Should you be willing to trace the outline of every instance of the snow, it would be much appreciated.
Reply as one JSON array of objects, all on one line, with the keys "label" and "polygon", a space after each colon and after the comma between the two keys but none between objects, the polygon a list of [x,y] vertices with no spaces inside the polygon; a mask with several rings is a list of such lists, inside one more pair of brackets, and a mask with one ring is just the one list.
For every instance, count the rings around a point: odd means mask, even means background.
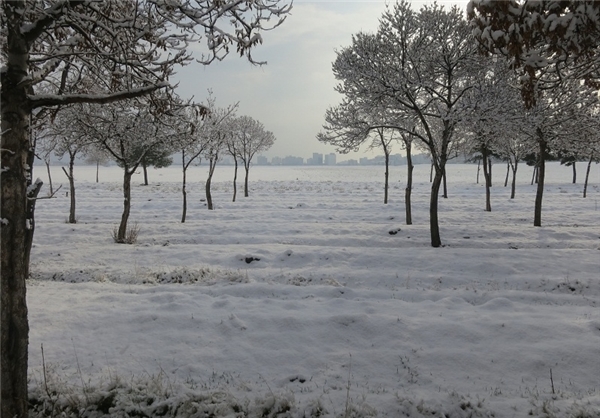
[{"label": "snow", "polygon": [[[141,175],[134,179],[130,224],[139,223],[140,233],[137,245],[113,244],[111,232],[120,219],[122,173],[118,167],[100,168],[100,183],[95,183],[95,167],[75,167],[78,224],[67,224],[69,198],[62,192],[57,198],[38,201],[28,298],[30,325],[30,391],[43,395],[43,363],[53,382],[74,393],[108,393],[118,380],[132,387],[106,410],[113,415],[137,408],[152,416],[161,407],[190,417],[201,405],[219,416],[236,416],[237,408],[262,417],[265,411],[287,411],[288,416],[535,417],[600,416],[600,166],[593,165],[587,199],[582,198],[582,184],[570,184],[571,168],[549,163],[541,228],[532,227],[535,186],[530,185],[531,167],[521,166],[515,200],[502,185],[505,167],[495,164],[491,214],[484,211],[484,186],[476,183],[476,165],[448,165],[449,199],[439,199],[443,248],[430,248],[428,227],[429,165],[416,166],[413,196],[413,225],[404,225],[405,166],[391,168],[390,204],[383,205],[383,167],[253,167],[250,172],[250,197],[243,198],[243,181],[238,184],[238,202],[231,202],[233,169],[218,166],[213,181],[214,211],[207,211],[202,200],[207,167],[189,168],[187,222],[181,225],[181,170],[177,167],[149,171],[150,186],[139,186]],[[62,180],[59,167],[52,167],[54,184]],[[157,401],[144,403],[150,392]],[[141,384],[146,397],[135,392]]]}]

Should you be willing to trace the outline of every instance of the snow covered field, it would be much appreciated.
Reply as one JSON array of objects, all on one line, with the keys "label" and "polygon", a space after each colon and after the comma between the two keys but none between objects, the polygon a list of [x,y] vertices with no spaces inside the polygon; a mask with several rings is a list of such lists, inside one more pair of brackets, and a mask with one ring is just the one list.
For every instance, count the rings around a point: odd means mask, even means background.
[{"label": "snow covered field", "polygon": [[[448,165],[449,198],[439,200],[443,248],[430,248],[428,222],[429,166],[416,166],[413,196],[413,225],[404,225],[405,167],[392,167],[390,204],[383,205],[383,167],[253,167],[250,173],[250,197],[244,198],[238,183],[238,202],[232,203],[231,167],[217,167],[213,188],[214,212],[203,206],[205,167],[194,167],[188,175],[188,219],[181,225],[181,174],[178,167],[150,171],[150,186],[139,186],[141,176],[134,177],[131,224],[138,223],[140,232],[137,245],[115,245],[110,234],[122,215],[121,169],[100,167],[100,183],[95,182],[95,167],[75,167],[78,224],[66,224],[70,199],[64,195],[69,186],[59,167],[53,167],[53,181],[66,184],[55,199],[39,201],[28,294],[30,325],[30,392],[43,408],[93,405],[83,415],[141,416],[420,417],[600,417],[600,165],[593,165],[587,199],[582,198],[584,164],[579,164],[579,184],[571,184],[571,169],[551,162],[548,170],[541,229],[532,227],[535,186],[530,186],[531,168],[520,166],[516,199],[503,187],[504,167],[496,164],[491,213],[484,212],[484,185],[475,183],[476,165]],[[35,173],[46,182],[44,167],[38,167]]]}]

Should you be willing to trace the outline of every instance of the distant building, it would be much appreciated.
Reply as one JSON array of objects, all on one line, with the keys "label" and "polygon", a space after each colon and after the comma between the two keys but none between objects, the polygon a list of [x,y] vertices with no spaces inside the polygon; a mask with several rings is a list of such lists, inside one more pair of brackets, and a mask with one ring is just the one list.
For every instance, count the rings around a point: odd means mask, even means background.
[{"label": "distant building", "polygon": [[336,155],[335,153],[331,153],[324,156],[324,164],[329,166],[330,165],[336,165]]},{"label": "distant building", "polygon": [[290,156],[286,156],[282,161],[282,165],[303,165],[304,163],[304,159],[300,157]]},{"label": "distant building", "polygon": [[308,159],[307,162],[308,165],[323,165],[323,154],[317,153],[313,153],[313,157]]},{"label": "distant building", "polygon": [[273,157],[271,161],[271,164],[274,165],[282,165],[282,158],[280,157]]}]

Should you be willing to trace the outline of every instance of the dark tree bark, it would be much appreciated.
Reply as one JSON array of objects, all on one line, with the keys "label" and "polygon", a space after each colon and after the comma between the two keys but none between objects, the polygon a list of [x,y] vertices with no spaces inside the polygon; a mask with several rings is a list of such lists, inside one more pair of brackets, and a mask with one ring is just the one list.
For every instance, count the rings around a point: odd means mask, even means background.
[{"label": "dark tree bark", "polygon": [[100,182],[99,181],[99,167],[100,163],[98,160],[96,163],[96,183]]},{"label": "dark tree bark", "polygon": [[538,142],[539,146],[538,167],[538,179],[536,195],[535,201],[534,216],[534,226],[541,227],[541,223],[542,205],[544,185],[545,175],[545,164],[547,149],[547,144],[543,137],[543,134],[539,128],[538,130]]},{"label": "dark tree bark", "polygon": [[213,175],[217,164],[218,156],[213,157],[209,159],[209,171],[207,180],[205,186],[205,190],[206,196],[207,206],[210,211],[214,209],[212,200],[211,189],[211,184]]},{"label": "dark tree bark", "polygon": [[20,33],[21,18],[13,7],[6,7],[7,37],[5,46],[9,57],[1,73],[1,129],[2,135],[0,152],[2,173],[0,177],[1,184],[2,202],[0,209],[1,246],[0,265],[1,276],[0,280],[1,340],[0,385],[1,389],[0,416],[24,418],[28,416],[27,382],[28,352],[28,324],[26,298],[26,280],[29,274],[29,256],[34,227],[33,218],[33,201],[27,199],[38,196],[28,196],[27,192],[31,177],[24,162],[33,162],[33,150],[30,145],[29,119],[30,111],[26,91],[21,82],[27,74],[28,45],[26,40]]},{"label": "dark tree bark", "polygon": [[250,160],[246,161],[248,162],[244,161],[245,170],[244,189],[244,196],[247,197],[249,196],[248,180],[249,178]]},{"label": "dark tree bark", "polygon": [[412,225],[412,215],[411,198],[413,178],[413,172],[414,166],[412,162],[411,148],[411,144],[410,140],[405,142],[406,147],[407,163],[407,183],[405,191],[405,200],[406,222],[407,225]]},{"label": "dark tree bark", "polygon": [[505,179],[504,183],[504,187],[507,187],[509,178],[510,170],[510,161],[507,161],[507,167]]},{"label": "dark tree bark", "polygon": [[572,166],[572,174],[573,172],[572,179],[572,183],[575,184],[576,184],[577,176],[576,167],[576,163],[577,162],[573,161]]},{"label": "dark tree bark", "polygon": [[430,177],[429,179],[430,183],[433,182],[434,165],[433,161],[431,162],[430,173]]},{"label": "dark tree bark", "polygon": [[132,168],[131,170],[125,165],[124,170],[123,189],[124,203],[122,216],[118,231],[117,238],[117,243],[126,243],[127,233],[127,224],[130,213],[131,205],[131,179],[136,167]]},{"label": "dark tree bark", "polygon": [[233,197],[232,201],[234,202],[236,201],[237,189],[237,185],[238,165],[238,161],[235,155],[234,156],[234,168],[233,187]]},{"label": "dark tree bark", "polygon": [[586,198],[587,194],[587,189],[590,171],[592,162],[593,162],[594,157],[593,153],[590,157],[589,161],[587,166],[585,179],[583,193],[583,198]]},{"label": "dark tree bark", "polygon": [[537,161],[533,168],[532,178],[531,180],[531,184],[532,186],[535,182],[537,185],[538,173],[538,163]]},{"label": "dark tree bark", "polygon": [[514,166],[511,162],[512,176],[511,193],[511,197],[509,198],[513,199],[515,198],[516,188],[516,177],[518,166],[518,161],[515,161]]},{"label": "dark tree bark", "polygon": [[147,167],[144,161],[142,161],[143,174],[144,178],[144,184],[146,187],[149,183],[148,182],[148,178]]},{"label": "dark tree bark", "polygon": [[388,203],[389,180],[389,153],[390,152],[385,149],[384,148],[385,154],[385,169],[384,200],[384,204]]},{"label": "dark tree bark", "polygon": [[443,188],[443,198],[448,198],[447,187],[447,179],[445,167],[444,167],[442,172]]},{"label": "dark tree bark", "polygon": [[76,201],[75,192],[74,173],[74,169],[75,153],[69,152],[69,169],[68,171],[62,168],[69,181],[70,206],[68,222],[72,224],[76,223]]},{"label": "dark tree bark", "polygon": [[489,159],[489,154],[487,149],[484,145],[482,148],[482,161],[485,183],[485,192],[486,196],[485,203],[485,211],[491,212],[491,194],[490,190],[491,184],[491,174],[489,171],[491,164],[488,163]]},{"label": "dark tree bark", "polygon": [[181,223],[185,223],[187,210],[187,199],[186,182],[186,178],[187,166],[185,162],[185,150],[182,150],[182,160],[183,172],[182,189],[183,205]]},{"label": "dark tree bark", "polygon": [[477,173],[476,185],[477,184],[479,184],[480,171],[481,165],[481,160],[478,160]]},{"label": "dark tree bark", "polygon": [[212,174],[209,173],[209,175],[205,184],[205,192],[208,210],[213,210],[212,196],[211,193],[211,184]]},{"label": "dark tree bark", "polygon": [[430,206],[430,220],[431,242],[432,247],[439,247],[442,245],[440,235],[438,216],[438,206],[439,192],[443,177],[443,169],[436,167],[435,174],[433,179],[431,191]]}]

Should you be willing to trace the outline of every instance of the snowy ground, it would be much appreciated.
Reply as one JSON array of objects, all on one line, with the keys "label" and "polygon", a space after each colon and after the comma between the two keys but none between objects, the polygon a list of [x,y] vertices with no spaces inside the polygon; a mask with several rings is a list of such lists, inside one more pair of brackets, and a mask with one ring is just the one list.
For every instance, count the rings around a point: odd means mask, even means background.
[{"label": "snowy ground", "polygon": [[[115,416],[168,416],[489,417],[600,417],[600,165],[593,166],[587,198],[582,198],[582,182],[570,184],[571,169],[553,163],[549,165],[541,229],[532,227],[535,186],[530,185],[531,168],[520,168],[516,200],[509,199],[510,189],[502,187],[503,167],[496,165],[491,214],[484,211],[484,187],[475,183],[476,165],[448,166],[449,198],[439,201],[443,248],[430,248],[428,222],[429,166],[416,166],[412,226],[404,225],[405,166],[392,168],[390,204],[383,205],[383,167],[253,167],[250,178],[251,196],[231,203],[231,168],[218,166],[213,188],[216,210],[208,211],[202,202],[205,168],[195,166],[190,174],[188,221],[181,224],[180,172],[177,167],[150,171],[150,187],[139,186],[141,175],[134,179],[131,221],[141,227],[137,245],[116,245],[110,237],[123,209],[119,168],[100,168],[100,184],[94,181],[95,167],[76,167],[78,224],[67,224],[69,199],[64,195],[68,185],[59,167],[53,167],[53,181],[66,183],[55,199],[39,201],[28,296],[30,323],[30,392],[47,408],[86,407]],[[44,360],[49,390],[44,386]],[[35,173],[45,180],[42,166]]]}]

